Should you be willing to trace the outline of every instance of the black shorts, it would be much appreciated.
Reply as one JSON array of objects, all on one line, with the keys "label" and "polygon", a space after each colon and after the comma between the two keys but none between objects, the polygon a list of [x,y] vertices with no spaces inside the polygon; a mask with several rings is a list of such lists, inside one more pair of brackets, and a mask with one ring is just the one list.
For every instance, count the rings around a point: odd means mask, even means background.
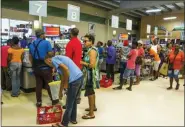
[{"label": "black shorts", "polygon": [[95,93],[93,85],[93,80],[92,76],[93,78],[92,71],[93,70],[88,70],[87,72],[87,76],[85,90],[85,96],[88,96],[96,94]]},{"label": "black shorts", "polygon": [[92,95],[96,94],[95,93],[94,89],[92,85],[86,85],[85,90],[85,95],[86,97]]}]

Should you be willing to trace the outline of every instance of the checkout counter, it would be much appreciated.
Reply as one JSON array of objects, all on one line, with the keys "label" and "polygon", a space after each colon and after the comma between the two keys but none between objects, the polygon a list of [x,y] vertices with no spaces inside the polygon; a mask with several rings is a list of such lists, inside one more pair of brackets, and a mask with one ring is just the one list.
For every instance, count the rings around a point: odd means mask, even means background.
[{"label": "checkout counter", "polygon": [[32,65],[29,60],[29,49],[25,49],[23,61],[22,70],[22,74],[21,78],[22,76],[21,83],[21,87],[23,91],[27,93],[32,92],[34,92],[35,91],[36,83],[35,77],[33,73]]}]

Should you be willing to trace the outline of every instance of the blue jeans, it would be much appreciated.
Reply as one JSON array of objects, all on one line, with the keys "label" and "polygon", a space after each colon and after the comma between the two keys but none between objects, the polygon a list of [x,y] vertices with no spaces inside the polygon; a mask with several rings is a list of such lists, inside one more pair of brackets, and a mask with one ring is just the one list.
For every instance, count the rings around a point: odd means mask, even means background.
[{"label": "blue jeans", "polygon": [[123,77],[124,72],[126,68],[127,62],[121,62],[120,65],[120,79],[124,78]]},{"label": "blue jeans", "polygon": [[12,82],[12,95],[14,96],[18,96],[20,91],[20,84],[21,86],[20,81],[20,75],[22,67],[22,63],[11,63],[10,66],[11,76],[12,80],[11,78]]},{"label": "blue jeans", "polygon": [[81,77],[81,78],[69,84],[69,86],[67,92],[67,99],[66,106],[66,110],[64,114],[62,123],[64,126],[68,126],[69,122],[72,121],[76,121],[77,115],[77,97],[80,91],[81,86],[81,82],[83,81],[80,81],[84,78]]}]

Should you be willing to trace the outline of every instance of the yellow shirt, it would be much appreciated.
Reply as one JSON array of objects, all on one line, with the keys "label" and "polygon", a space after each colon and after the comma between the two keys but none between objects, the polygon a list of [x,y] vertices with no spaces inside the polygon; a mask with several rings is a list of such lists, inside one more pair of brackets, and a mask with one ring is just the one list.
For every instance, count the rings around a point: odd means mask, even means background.
[{"label": "yellow shirt", "polygon": [[24,49],[17,49],[9,48],[8,51],[8,53],[12,55],[11,64],[13,62],[22,63],[21,57],[24,52]]}]

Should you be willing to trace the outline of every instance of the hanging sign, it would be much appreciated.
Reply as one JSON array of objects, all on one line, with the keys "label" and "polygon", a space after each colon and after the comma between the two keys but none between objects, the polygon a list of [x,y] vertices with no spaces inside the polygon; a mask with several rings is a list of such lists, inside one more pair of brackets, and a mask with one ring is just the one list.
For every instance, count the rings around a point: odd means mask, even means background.
[{"label": "hanging sign", "polygon": [[132,20],[127,19],[126,24],[126,30],[132,30]]},{"label": "hanging sign", "polygon": [[154,30],[154,34],[157,35],[158,33],[158,27],[155,27]]},{"label": "hanging sign", "polygon": [[75,22],[80,22],[80,7],[69,4],[68,5],[68,9],[67,16],[67,20]]},{"label": "hanging sign", "polygon": [[33,1],[29,1],[29,14],[32,15],[40,16],[47,17],[47,1],[37,1],[31,0]]},{"label": "hanging sign", "polygon": [[151,25],[147,25],[147,34],[150,34],[151,32]]},{"label": "hanging sign", "polygon": [[112,19],[111,26],[113,28],[118,28],[119,26],[119,17],[117,16],[112,15]]}]

